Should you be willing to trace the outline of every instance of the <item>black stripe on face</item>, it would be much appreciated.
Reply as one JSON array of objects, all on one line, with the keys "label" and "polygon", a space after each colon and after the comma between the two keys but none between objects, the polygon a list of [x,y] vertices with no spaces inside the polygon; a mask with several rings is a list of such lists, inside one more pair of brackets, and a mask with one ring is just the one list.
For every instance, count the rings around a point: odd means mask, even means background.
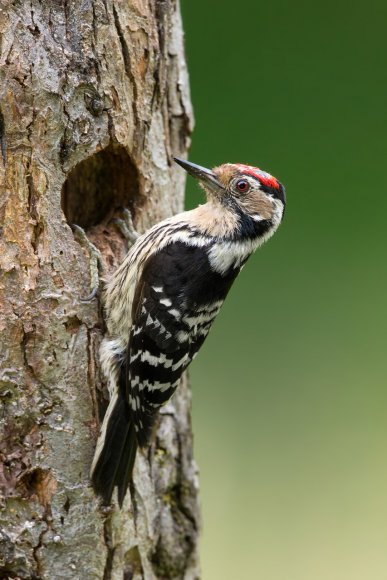
[{"label": "black stripe on face", "polygon": [[253,219],[245,213],[241,212],[239,221],[240,227],[240,232],[238,237],[244,239],[250,239],[252,240],[264,236],[272,227],[274,223],[270,220],[265,220],[257,221]]},{"label": "black stripe on face", "polygon": [[267,194],[270,195],[274,198],[280,200],[283,204],[285,207],[286,203],[286,194],[284,186],[279,182],[278,183],[279,187],[277,188],[272,187],[265,185],[261,183],[260,189]]},{"label": "black stripe on face", "polygon": [[234,201],[234,210],[238,217],[239,227],[234,236],[234,240],[253,240],[263,236],[272,228],[273,224],[272,220],[268,219],[258,221],[254,219],[241,208],[238,203]]},{"label": "black stripe on face", "polygon": [[230,196],[227,199],[227,204],[231,207],[233,212],[237,215],[238,221],[238,226],[230,237],[225,238],[225,241],[234,241],[253,240],[263,236],[270,230],[273,225],[272,220],[268,219],[259,221],[255,220],[242,208],[234,197]]}]

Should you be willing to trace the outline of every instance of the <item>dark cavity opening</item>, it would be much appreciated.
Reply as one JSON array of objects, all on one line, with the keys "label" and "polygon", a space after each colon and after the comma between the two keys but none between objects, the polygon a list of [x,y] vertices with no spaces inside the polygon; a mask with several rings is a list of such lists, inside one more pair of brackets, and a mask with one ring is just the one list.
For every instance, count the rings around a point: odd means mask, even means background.
[{"label": "dark cavity opening", "polygon": [[124,147],[109,145],[107,148],[82,161],[70,172],[62,190],[62,208],[69,224],[76,224],[86,229],[109,220],[117,209],[124,208],[129,208],[133,214],[140,200],[138,173],[136,168]]}]

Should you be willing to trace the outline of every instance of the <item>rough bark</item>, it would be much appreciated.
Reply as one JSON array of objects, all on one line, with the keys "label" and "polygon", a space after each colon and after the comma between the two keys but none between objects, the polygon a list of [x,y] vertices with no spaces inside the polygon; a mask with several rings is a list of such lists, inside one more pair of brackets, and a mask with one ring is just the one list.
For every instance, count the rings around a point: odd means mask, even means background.
[{"label": "rough bark", "polygon": [[106,406],[106,390],[99,373],[98,348],[104,328],[98,299],[87,305],[78,300],[90,291],[89,256],[74,237],[70,224],[82,225],[103,253],[106,274],[123,258],[126,243],[111,220],[121,207],[130,207],[139,232],[183,207],[184,176],[172,166],[172,154],[183,155],[187,149],[192,119],[184,57],[180,11],[176,0],[83,0],[13,0],[0,0],[0,268],[0,392],[1,400],[0,429],[0,577],[53,579],[198,578],[197,540],[198,526],[197,481],[189,419],[190,395],[185,380],[173,402],[164,408],[154,444],[147,454],[138,454],[133,484],[122,509],[102,510],[90,487],[89,470],[101,417]]}]

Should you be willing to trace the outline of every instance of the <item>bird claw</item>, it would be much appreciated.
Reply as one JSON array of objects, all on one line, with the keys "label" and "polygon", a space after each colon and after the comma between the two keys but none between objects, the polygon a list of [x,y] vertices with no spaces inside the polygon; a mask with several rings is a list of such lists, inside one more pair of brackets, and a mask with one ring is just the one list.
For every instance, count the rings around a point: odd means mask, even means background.
[{"label": "bird claw", "polygon": [[82,302],[86,303],[90,303],[97,295],[99,288],[99,286],[95,286],[92,291],[88,296],[84,297],[79,297],[79,300]]},{"label": "bird claw", "polygon": [[[79,297],[79,300],[84,303],[89,303],[97,296],[99,288],[99,266],[102,266],[102,255],[98,249],[88,238],[83,228],[73,223],[72,227],[74,234],[82,247],[86,248],[89,254],[90,263],[90,285],[91,291],[89,295],[85,297]],[[133,245],[139,236],[134,227],[132,217],[130,211],[126,208],[122,210],[123,218],[115,218],[112,220],[127,241],[130,248]]]},{"label": "bird claw", "polygon": [[88,238],[83,228],[73,223],[72,228],[81,246],[86,248],[89,253],[90,281],[91,293],[85,297],[79,297],[79,300],[86,303],[91,302],[97,295],[99,288],[99,274],[98,269],[102,264],[102,255],[98,249]]},{"label": "bird claw", "polygon": [[130,248],[135,242],[138,238],[140,234],[136,231],[134,227],[131,212],[126,208],[122,210],[123,218],[113,218],[113,222],[127,241]]}]

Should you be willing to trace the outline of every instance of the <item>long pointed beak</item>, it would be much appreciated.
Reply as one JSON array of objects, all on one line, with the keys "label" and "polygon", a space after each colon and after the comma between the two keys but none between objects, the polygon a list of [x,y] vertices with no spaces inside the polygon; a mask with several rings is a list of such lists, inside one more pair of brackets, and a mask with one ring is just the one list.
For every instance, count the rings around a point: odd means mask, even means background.
[{"label": "long pointed beak", "polygon": [[203,167],[182,159],[174,157],[175,162],[178,164],[184,169],[192,176],[202,182],[206,185],[208,185],[211,190],[215,192],[223,188],[222,184],[218,180],[216,176],[212,170]]}]

